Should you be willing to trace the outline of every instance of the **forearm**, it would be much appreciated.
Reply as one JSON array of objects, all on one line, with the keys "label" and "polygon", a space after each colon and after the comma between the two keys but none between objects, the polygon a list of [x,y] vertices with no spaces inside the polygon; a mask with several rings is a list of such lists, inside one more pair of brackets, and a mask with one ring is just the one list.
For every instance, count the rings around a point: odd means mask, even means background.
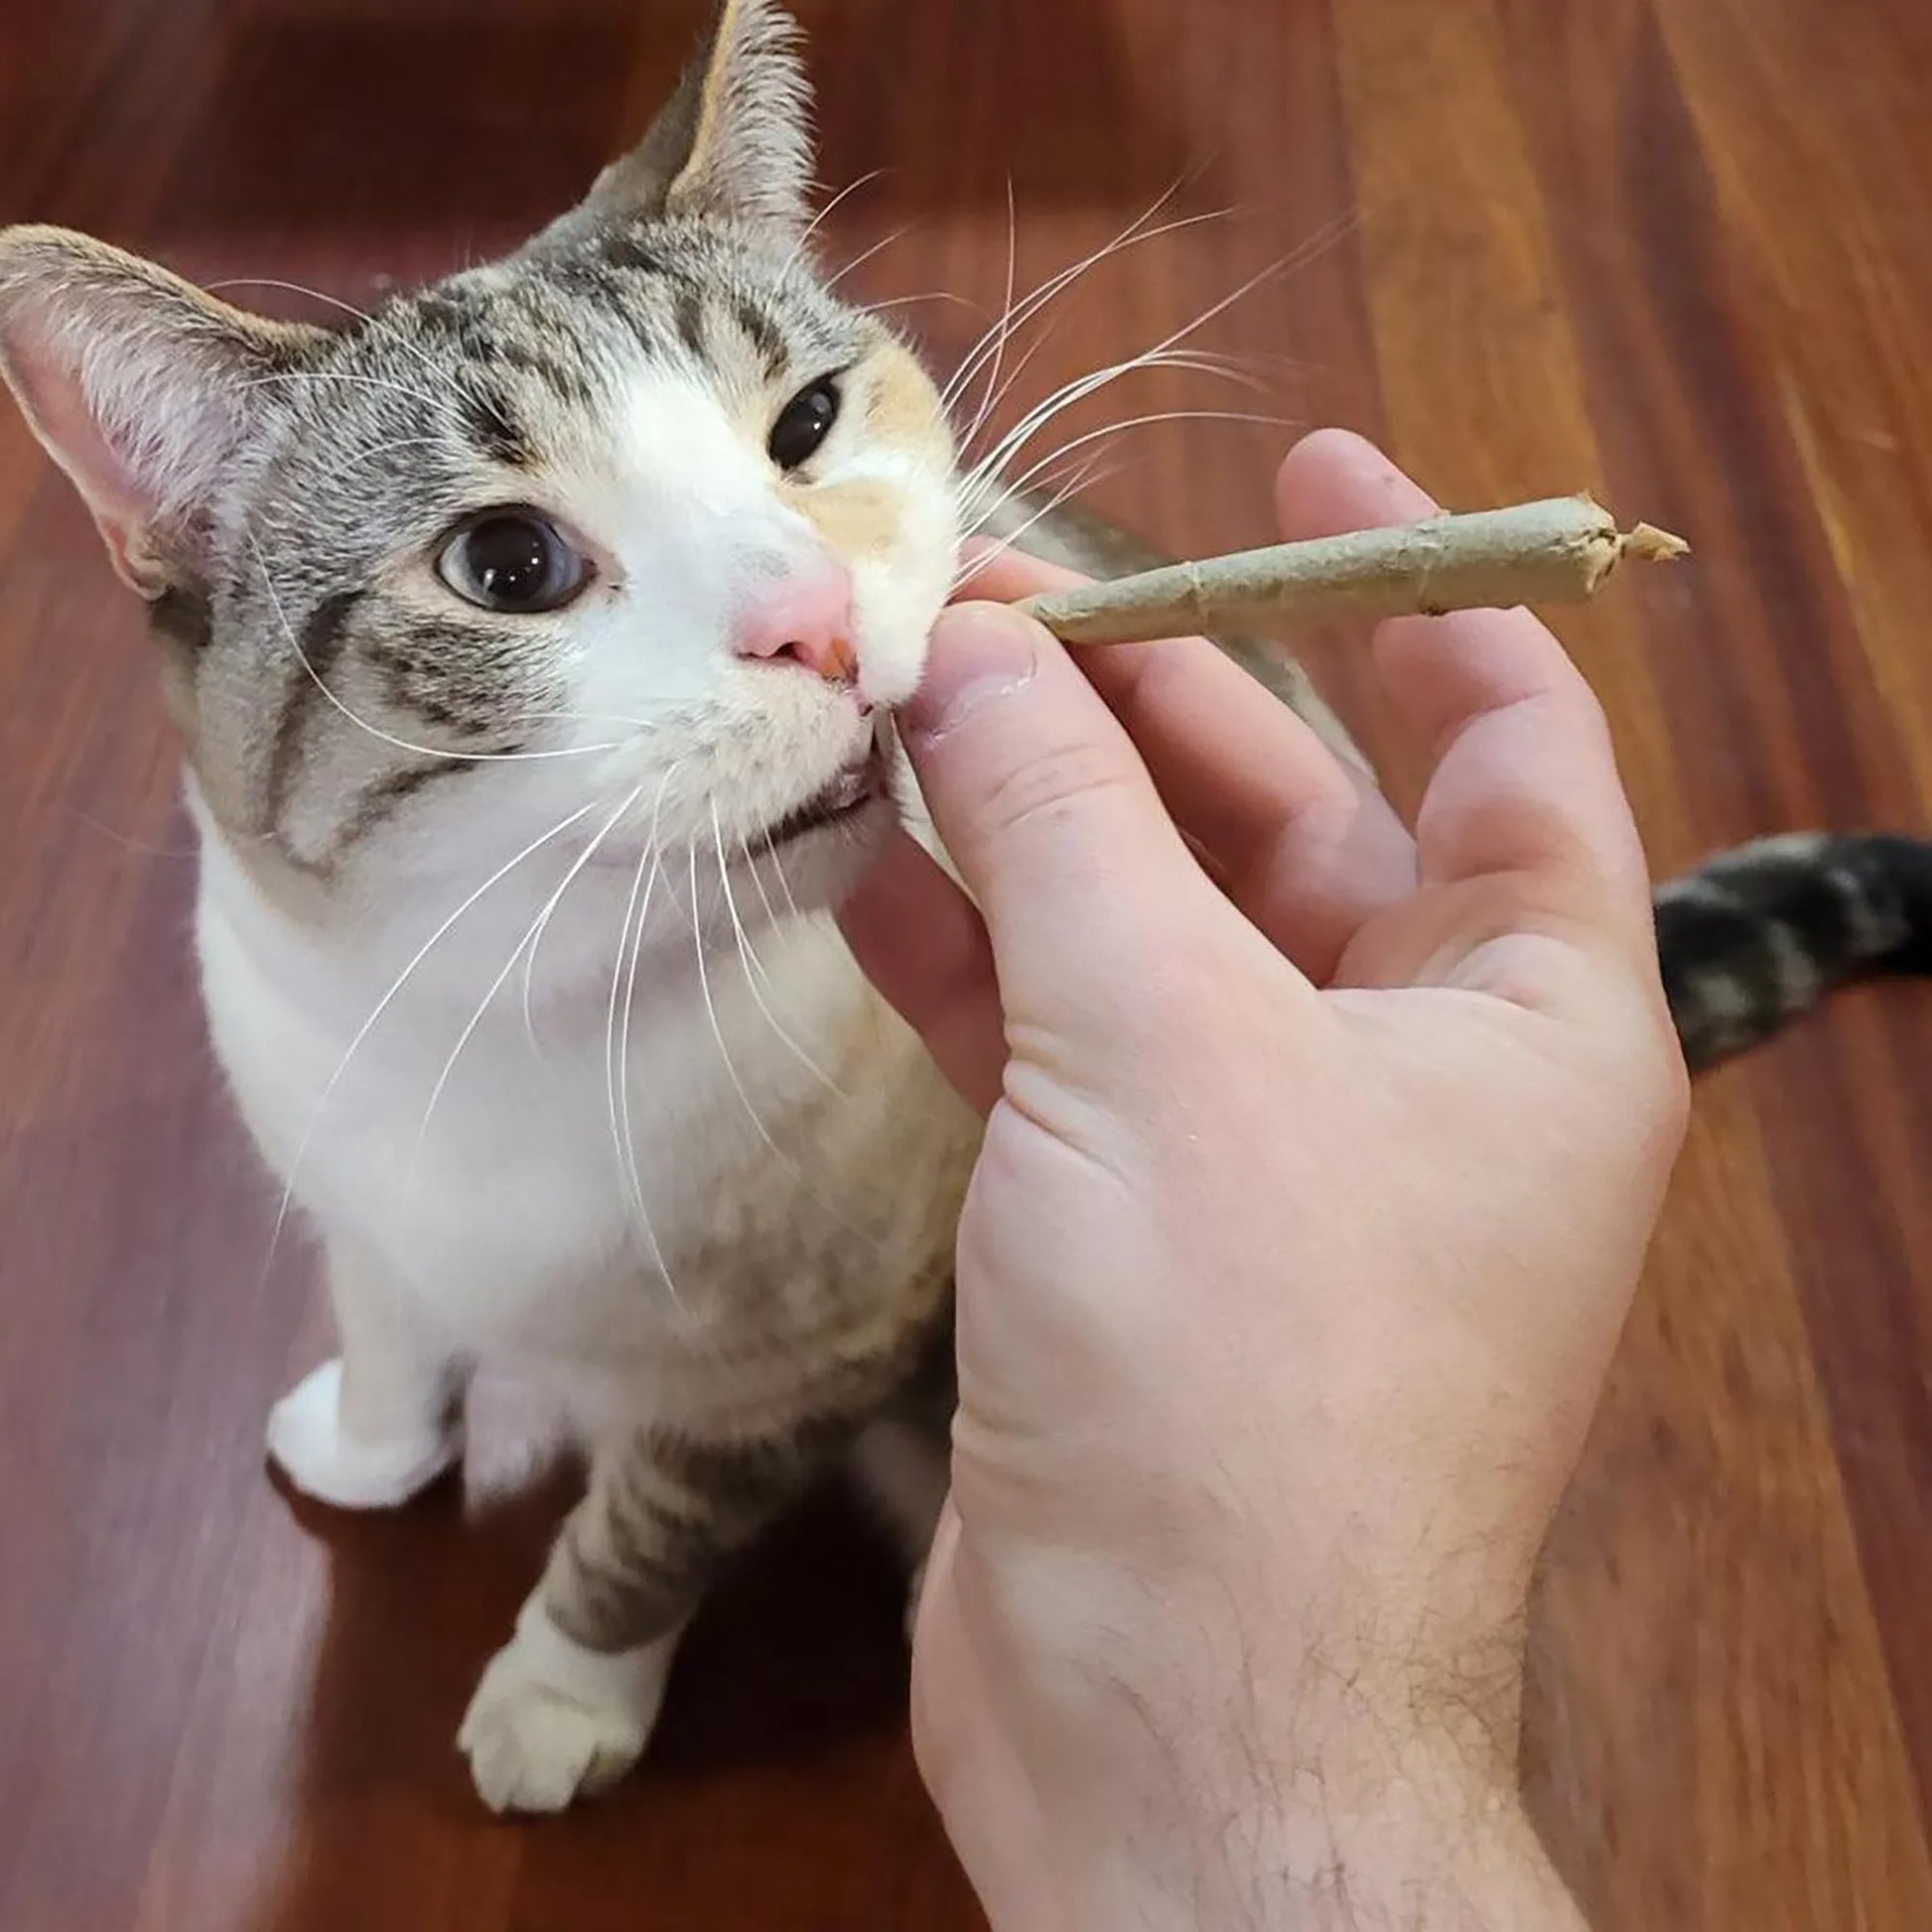
[{"label": "forearm", "polygon": [[1206,1634],[1190,1655],[1187,1692],[1158,1664],[1130,1674],[1096,1673],[1081,1696],[1062,1679],[1053,1758],[1029,1767],[1026,1830],[1011,1813],[1003,1828],[960,1845],[997,1931],[1241,1932],[1580,1932],[1584,1922],[1526,1816],[1515,1772],[1522,1655],[1513,1635],[1465,1650],[1453,1674],[1382,1676],[1356,1656],[1314,1670],[1304,1651],[1300,1670],[1272,1682],[1265,1655],[1245,1646],[1210,1666]]},{"label": "forearm", "polygon": [[1291,1791],[1262,1798],[1242,1817],[1205,1808],[1183,1818],[1163,1806],[1078,1870],[1062,1869],[1026,1899],[988,1900],[995,1932],[1034,1932],[1034,1928],[1132,1928],[1139,1932],[1583,1932],[1584,1918],[1551,1863],[1513,1790],[1485,1793],[1406,1782],[1386,1788],[1370,1803],[1339,1806],[1323,1772],[1311,1768],[1295,1779]]}]

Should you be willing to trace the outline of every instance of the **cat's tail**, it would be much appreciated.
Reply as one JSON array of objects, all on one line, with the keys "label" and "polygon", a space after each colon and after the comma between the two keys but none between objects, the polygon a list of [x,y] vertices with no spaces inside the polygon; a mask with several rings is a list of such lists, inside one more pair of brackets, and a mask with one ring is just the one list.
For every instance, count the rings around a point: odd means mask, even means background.
[{"label": "cat's tail", "polygon": [[1845,983],[1884,974],[1932,975],[1932,842],[1894,835],[1806,833],[1762,839],[1720,855],[1655,893],[1655,920],[1666,991],[1688,1061],[1695,1071],[1764,1040]]}]

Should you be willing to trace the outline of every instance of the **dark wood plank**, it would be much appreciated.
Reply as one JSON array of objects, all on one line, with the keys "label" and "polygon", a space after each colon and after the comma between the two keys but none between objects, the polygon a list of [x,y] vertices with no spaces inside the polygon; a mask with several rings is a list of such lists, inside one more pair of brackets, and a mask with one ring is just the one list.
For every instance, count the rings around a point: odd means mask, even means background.
[{"label": "dark wood plank", "polygon": [[[1021,290],[1100,246],[1151,206],[1203,221],[1117,254],[1066,298],[975,449],[1063,382],[1154,345],[1280,262],[1197,339],[1243,363],[1259,394],[1186,372],[1141,372],[1052,423],[1034,455],[1127,417],[1208,409],[1366,426],[1460,503],[1587,484],[1697,537],[1696,568],[1629,587],[1565,629],[1603,696],[1659,870],[1750,833],[1804,822],[1932,821],[1932,369],[1922,320],[1932,309],[1931,26],[1910,0],[1604,0],[1587,9],[1523,0],[1074,0],[934,8],[814,0],[828,181],[885,170],[827,221],[828,252],[852,271],[950,369],[1016,283]],[[471,1799],[449,1737],[567,1493],[541,1416],[492,1390],[467,1477],[388,1522],[294,1508],[260,1468],[266,1405],[327,1343],[302,1242],[266,1256],[273,1209],[205,1055],[185,937],[191,881],[168,745],[137,624],[78,511],[10,415],[0,420],[0,1919],[10,1932],[323,1932],[323,1928],[967,1928],[979,1920],[920,1794],[904,1736],[896,1580],[866,1527],[828,1498],[761,1549],[697,1627],[648,1768],[614,1801],[553,1825],[498,1825]],[[1904,987],[1863,995],[1711,1084],[1604,1412],[1545,1568],[1528,1759],[1540,1814],[1602,1925],[1910,1929],[1932,1923],[1922,1798],[1932,1758],[1932,1671],[1917,1637],[1929,1577],[1932,1009]],[[578,189],[667,82],[702,10],[586,0],[73,0],[0,15],[0,217],[71,220],[205,274],[290,280],[349,300],[510,242]],[[1285,424],[1170,420],[1123,435],[1092,500],[1179,547],[1258,541]],[[1344,638],[1311,648],[1399,781],[1414,774]]]}]

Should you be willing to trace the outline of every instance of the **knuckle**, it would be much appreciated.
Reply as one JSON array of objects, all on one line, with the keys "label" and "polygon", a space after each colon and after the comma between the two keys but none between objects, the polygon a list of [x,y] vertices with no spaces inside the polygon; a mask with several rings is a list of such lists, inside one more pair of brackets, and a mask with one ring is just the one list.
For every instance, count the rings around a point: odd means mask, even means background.
[{"label": "knuckle", "polygon": [[1074,741],[1048,747],[1003,769],[994,777],[981,802],[980,817],[987,830],[997,837],[1053,825],[1133,801],[1140,773],[1112,748]]}]

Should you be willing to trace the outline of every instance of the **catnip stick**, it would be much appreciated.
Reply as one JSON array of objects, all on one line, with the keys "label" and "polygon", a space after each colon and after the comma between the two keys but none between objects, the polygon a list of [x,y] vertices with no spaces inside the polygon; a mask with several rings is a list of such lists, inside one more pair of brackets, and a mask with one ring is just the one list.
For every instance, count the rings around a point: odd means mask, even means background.
[{"label": "catnip stick", "polygon": [[1112,581],[1026,600],[1019,606],[1071,645],[1145,641],[1199,630],[1270,630],[1289,622],[1339,615],[1381,617],[1588,600],[1624,557],[1663,562],[1689,554],[1685,540],[1642,522],[1626,533],[1587,494],[1467,514],[1444,514],[1409,525],[1285,544],[1169,566]]}]

